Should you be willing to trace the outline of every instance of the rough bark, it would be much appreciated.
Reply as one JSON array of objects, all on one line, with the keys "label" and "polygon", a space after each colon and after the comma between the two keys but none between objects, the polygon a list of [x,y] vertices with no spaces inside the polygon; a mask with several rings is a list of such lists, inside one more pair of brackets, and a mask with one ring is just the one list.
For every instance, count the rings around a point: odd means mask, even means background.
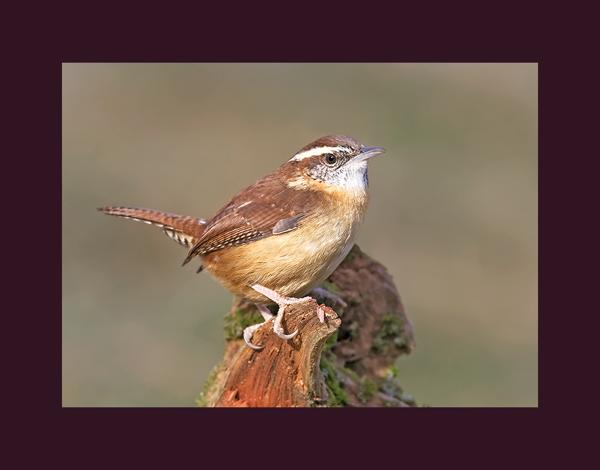
[{"label": "rough bark", "polygon": [[325,323],[320,323],[316,315],[317,302],[287,306],[284,327],[288,333],[298,328],[299,332],[291,341],[283,341],[272,332],[272,322],[268,322],[254,333],[253,343],[266,346],[260,351],[254,351],[244,345],[241,335],[246,326],[261,322],[262,318],[254,306],[243,301],[236,301],[225,320],[226,349],[222,362],[213,370],[198,400],[199,406],[230,407],[386,406],[414,406],[414,399],[402,391],[394,364],[400,355],[409,353],[415,346],[412,326],[405,314],[401,300],[391,277],[383,265],[371,259],[355,246],[344,261],[325,283],[324,287],[344,299],[346,307],[335,306],[338,313],[327,306]]}]

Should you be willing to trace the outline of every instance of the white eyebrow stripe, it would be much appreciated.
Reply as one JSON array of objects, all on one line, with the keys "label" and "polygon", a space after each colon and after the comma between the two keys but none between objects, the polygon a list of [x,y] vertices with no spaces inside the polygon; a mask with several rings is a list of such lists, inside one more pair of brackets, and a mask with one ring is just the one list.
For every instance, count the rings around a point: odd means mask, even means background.
[{"label": "white eyebrow stripe", "polygon": [[315,156],[322,155],[326,153],[330,153],[336,151],[348,151],[348,148],[343,146],[320,146],[322,147],[317,147],[298,153],[291,158],[290,161],[298,161]]}]

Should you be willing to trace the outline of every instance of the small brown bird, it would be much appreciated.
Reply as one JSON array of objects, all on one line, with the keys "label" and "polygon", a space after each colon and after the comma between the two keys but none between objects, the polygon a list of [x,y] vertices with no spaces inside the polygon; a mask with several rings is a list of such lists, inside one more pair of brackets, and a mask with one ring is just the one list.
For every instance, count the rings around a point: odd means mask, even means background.
[{"label": "small brown bird", "polygon": [[[344,136],[325,136],[307,145],[276,170],[240,192],[209,220],[148,209],[123,207],[105,207],[97,209],[104,213],[147,223],[160,227],[168,237],[190,249],[183,266],[197,256],[202,260],[199,271],[205,268],[233,293],[256,303],[266,322],[273,317],[266,305],[273,302],[280,306],[273,325],[274,332],[283,339],[290,339],[298,333],[285,334],[281,324],[286,305],[311,300],[311,297],[302,297],[318,287],[338,266],[353,246],[358,227],[366,211],[368,200],[367,159],[384,152],[382,147],[367,147],[352,138]],[[263,323],[246,328],[243,338],[252,349],[263,349],[251,343],[252,334]],[[324,313],[320,307],[318,313],[320,321],[324,321]]]}]

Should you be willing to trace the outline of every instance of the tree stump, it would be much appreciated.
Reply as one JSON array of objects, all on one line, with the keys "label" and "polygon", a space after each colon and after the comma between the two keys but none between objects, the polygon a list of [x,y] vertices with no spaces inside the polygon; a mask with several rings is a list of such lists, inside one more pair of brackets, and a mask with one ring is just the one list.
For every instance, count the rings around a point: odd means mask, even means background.
[{"label": "tree stump", "polygon": [[254,332],[253,343],[265,346],[261,351],[255,351],[245,346],[241,336],[245,326],[261,322],[262,318],[255,306],[237,299],[225,319],[225,332],[226,346],[224,358],[211,373],[197,401],[199,406],[220,407],[239,407],[414,406],[415,402],[400,386],[395,362],[400,355],[410,353],[415,346],[412,326],[406,315],[399,295],[391,277],[383,265],[371,259],[355,246],[323,286],[343,299],[347,306],[329,305],[325,307],[325,323],[320,323],[316,314],[317,302],[290,305],[286,309],[284,328],[288,333],[298,328],[299,332],[292,340],[284,341],[272,332],[272,320]]}]

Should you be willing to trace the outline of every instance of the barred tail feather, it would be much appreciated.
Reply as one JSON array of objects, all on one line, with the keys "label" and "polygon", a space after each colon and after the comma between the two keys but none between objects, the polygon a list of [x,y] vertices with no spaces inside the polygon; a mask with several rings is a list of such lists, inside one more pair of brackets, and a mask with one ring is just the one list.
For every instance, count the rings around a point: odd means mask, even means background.
[{"label": "barred tail feather", "polygon": [[192,247],[204,231],[206,223],[204,219],[170,213],[151,209],[111,206],[98,208],[98,210],[106,214],[149,224],[162,228],[164,233],[170,238],[179,244],[188,248]]}]

